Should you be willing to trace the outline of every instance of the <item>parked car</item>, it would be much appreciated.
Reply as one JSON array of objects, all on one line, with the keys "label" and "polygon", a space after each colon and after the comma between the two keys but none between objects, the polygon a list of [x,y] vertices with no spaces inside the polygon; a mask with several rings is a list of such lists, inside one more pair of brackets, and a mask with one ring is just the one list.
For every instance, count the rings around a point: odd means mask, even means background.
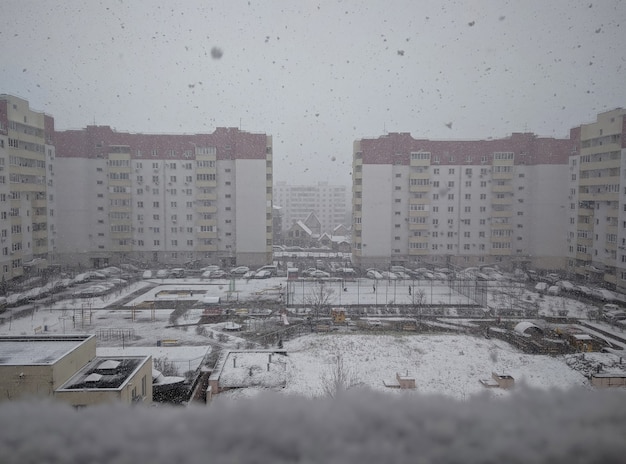
[{"label": "parked car", "polygon": [[216,265],[210,265],[200,269],[201,272],[211,271],[215,271],[220,270],[220,267]]},{"label": "parked car", "polygon": [[149,270],[145,270],[142,275],[142,278],[145,279],[149,279],[153,278],[153,271]]},{"label": "parked car", "polygon": [[218,269],[214,270],[204,271],[201,275],[202,278],[214,279],[215,278],[224,278],[228,276],[228,273],[220,269]]},{"label": "parked car", "polygon": [[315,270],[309,274],[310,277],[319,279],[322,278],[329,278],[330,276],[331,275],[327,272],[319,270]]},{"label": "parked car", "polygon": [[231,269],[230,273],[234,275],[238,275],[241,276],[251,270],[248,267],[244,266],[239,266],[232,269]]},{"label": "parked car", "polygon": [[311,273],[317,271],[317,269],[312,267],[304,270],[300,273],[302,277],[303,276],[306,277],[306,276],[310,276]]},{"label": "parked car", "polygon": [[548,273],[545,277],[546,281],[551,284],[553,285],[560,280],[560,276],[558,274],[554,273]]},{"label": "parked car", "polygon": [[396,272],[393,273],[400,279],[405,280],[410,280],[411,278],[411,276],[407,273],[403,271],[398,271]]},{"label": "parked car", "polygon": [[185,269],[181,268],[174,268],[173,270],[172,268],[170,275],[175,278],[184,278],[186,274],[186,273]]},{"label": "parked car", "polygon": [[408,270],[404,266],[396,265],[389,267],[390,272],[396,273],[401,272],[405,272]]},{"label": "parked car", "polygon": [[591,290],[591,295],[595,298],[600,299],[598,300],[603,301],[610,302],[615,301],[615,295],[610,291],[606,289],[599,288],[595,288]]},{"label": "parked car", "polygon": [[156,274],[156,278],[165,278],[169,277],[170,273],[169,270],[165,269],[159,269]]},{"label": "parked car", "polygon": [[604,304],[602,308],[603,312],[606,313],[620,310],[620,308],[618,305],[611,303],[606,303],[608,304]]},{"label": "parked car", "polygon": [[371,269],[366,272],[366,277],[372,279],[379,280],[383,279],[383,277],[381,273],[376,270]]},{"label": "parked car", "polygon": [[383,279],[392,280],[397,280],[398,278],[393,272],[385,271],[384,271],[380,273]]},{"label": "parked car", "polygon": [[610,311],[604,314],[604,317],[606,321],[610,323],[614,323],[618,321],[626,320],[626,311],[620,310],[616,311]]},{"label": "parked car", "polygon": [[267,265],[263,266],[256,271],[257,273],[261,271],[267,271],[269,272],[271,276],[276,276],[278,272],[278,267],[275,265]]}]

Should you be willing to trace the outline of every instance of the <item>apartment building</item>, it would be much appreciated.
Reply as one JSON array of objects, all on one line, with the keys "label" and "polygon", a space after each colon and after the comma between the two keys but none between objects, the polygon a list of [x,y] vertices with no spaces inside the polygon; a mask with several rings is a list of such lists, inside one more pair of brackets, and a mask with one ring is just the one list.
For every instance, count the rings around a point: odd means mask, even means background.
[{"label": "apartment building", "polygon": [[320,221],[322,232],[330,233],[336,226],[350,222],[350,213],[349,188],[341,185],[331,185],[326,182],[319,182],[315,185],[291,185],[284,182],[279,182],[274,185],[274,203],[281,208],[283,219],[283,226],[286,231],[297,221],[304,221],[313,212]]},{"label": "apartment building", "polygon": [[566,212],[568,176],[567,165],[573,143],[568,139],[541,138],[531,133],[516,133],[505,139],[472,141],[436,141],[415,139],[409,133],[391,133],[382,137],[355,141],[353,156],[353,228],[352,239],[353,261],[360,267],[399,265],[472,266],[498,264],[504,267],[530,266],[549,269],[565,267]]},{"label": "apartment building", "polygon": [[55,172],[54,121],[52,117],[30,109],[28,101],[11,95],[0,94],[0,280],[8,280],[28,275],[33,271],[45,269],[54,257],[55,239]]},{"label": "apartment building", "polygon": [[107,126],[88,126],[81,130],[69,130],[56,133],[58,183],[65,188],[59,190],[57,258],[62,262],[97,267],[126,261],[152,265],[160,264],[181,265],[192,262],[219,264],[226,267],[238,264],[261,265],[272,260],[272,138],[266,135],[242,132],[235,128],[218,128],[213,134],[179,135],[155,135],[118,132]]},{"label": "apartment building", "polygon": [[593,283],[607,286],[622,292],[626,292],[626,162],[622,159],[626,152],[626,110],[618,108],[613,110],[599,114],[595,122],[572,129],[570,137],[578,142],[569,159],[568,234],[567,241],[568,271]]}]

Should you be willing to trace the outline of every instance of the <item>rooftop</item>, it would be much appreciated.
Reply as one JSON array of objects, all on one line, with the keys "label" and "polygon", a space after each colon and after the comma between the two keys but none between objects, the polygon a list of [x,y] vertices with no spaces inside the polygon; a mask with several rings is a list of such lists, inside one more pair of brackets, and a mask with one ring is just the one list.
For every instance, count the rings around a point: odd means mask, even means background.
[{"label": "rooftop", "polygon": [[120,389],[134,374],[143,364],[151,361],[151,356],[145,356],[104,357],[98,356],[81,369],[63,385],[58,390]]},{"label": "rooftop", "polygon": [[49,365],[53,364],[75,349],[94,335],[63,335],[49,336],[41,335],[39,336],[4,336],[0,337],[0,365]]}]

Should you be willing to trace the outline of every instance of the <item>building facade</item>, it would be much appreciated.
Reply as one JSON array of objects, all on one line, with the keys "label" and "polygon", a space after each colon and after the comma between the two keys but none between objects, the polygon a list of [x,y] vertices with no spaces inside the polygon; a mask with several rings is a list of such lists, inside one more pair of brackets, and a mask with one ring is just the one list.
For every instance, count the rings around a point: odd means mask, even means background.
[{"label": "building facade", "polygon": [[196,262],[233,266],[237,264],[262,265],[272,260],[272,141],[270,136],[242,132],[234,128],[218,128],[213,134],[191,135],[153,135],[116,132],[107,126],[89,126],[85,129],[56,132],[58,182],[67,187],[59,191],[57,256],[60,262],[98,267],[125,261],[148,265],[157,263],[181,265]]},{"label": "building facade", "polygon": [[337,225],[348,223],[350,219],[350,205],[349,196],[350,192],[348,187],[339,185],[330,185],[326,182],[320,182],[315,185],[291,185],[284,182],[279,182],[274,185],[274,203],[282,208],[283,226],[286,231],[297,221],[304,221],[313,212],[320,220],[322,232],[331,232]]},{"label": "building facade", "polygon": [[360,267],[402,265],[417,267],[422,265],[467,267],[496,263],[504,267],[519,267],[530,266],[549,269],[562,268],[565,264],[566,213],[568,176],[567,165],[572,144],[569,139],[540,138],[530,133],[517,133],[506,139],[478,141],[435,141],[414,139],[409,133],[392,133],[376,139],[365,139],[354,142],[353,165],[353,214],[352,247],[354,264]]},{"label": "building facade", "polygon": [[0,97],[0,279],[6,281],[27,275],[32,271],[45,269],[53,257],[56,237],[55,194],[55,172],[54,119],[44,113],[31,110],[27,101],[17,97],[3,94]]},{"label": "building facade", "polygon": [[568,232],[567,241],[568,270],[579,278],[585,279],[594,284],[603,285],[621,292],[626,292],[626,161],[624,157],[626,153],[626,110],[619,108],[598,115],[596,122],[582,125],[572,130],[571,137],[577,142],[569,160]]}]

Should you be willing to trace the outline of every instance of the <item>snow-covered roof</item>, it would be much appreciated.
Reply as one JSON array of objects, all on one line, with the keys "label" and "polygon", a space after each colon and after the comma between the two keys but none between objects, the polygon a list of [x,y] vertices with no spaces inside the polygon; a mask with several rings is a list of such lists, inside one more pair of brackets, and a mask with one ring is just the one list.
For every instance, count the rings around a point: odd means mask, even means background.
[{"label": "snow-covered roof", "polygon": [[31,336],[9,337],[0,337],[0,364],[5,365],[29,365],[54,364],[82,344],[89,338],[94,336],[86,335],[69,335],[65,336]]},{"label": "snow-covered roof", "polygon": [[296,225],[298,225],[303,231],[309,235],[312,235],[313,233],[311,230],[303,221],[299,220],[297,222],[296,220]]},{"label": "snow-covered roof", "polygon": [[530,322],[526,321],[521,321],[523,322],[519,322],[514,328],[514,331],[520,334],[525,334],[528,329],[532,328],[537,330],[542,333],[543,333],[543,329],[542,329],[538,326]]},{"label": "snow-covered roof", "polygon": [[219,381],[220,387],[240,388],[254,386],[259,386],[267,388],[284,386],[287,378],[287,362],[284,355],[270,351],[261,350],[261,351],[229,351],[224,358],[219,375]]}]

